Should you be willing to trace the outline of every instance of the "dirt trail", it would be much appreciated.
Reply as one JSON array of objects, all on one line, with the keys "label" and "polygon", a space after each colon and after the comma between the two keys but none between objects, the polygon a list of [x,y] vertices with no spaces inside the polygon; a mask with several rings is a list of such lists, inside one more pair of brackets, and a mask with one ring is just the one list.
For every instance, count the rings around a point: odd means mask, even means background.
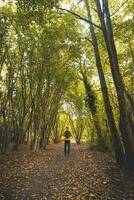
[{"label": "dirt trail", "polygon": [[134,178],[131,173],[129,176],[125,174],[117,167],[109,156],[103,153],[93,151],[89,151],[86,147],[82,145],[78,146],[74,144],[71,147],[71,154],[66,156],[64,155],[63,150],[63,144],[56,145],[49,145],[47,150],[37,152],[33,153],[26,151],[20,151],[15,154],[14,152],[9,155],[0,157],[0,200],[4,199],[7,200],[16,200],[14,199],[23,200],[91,200],[134,200]]}]

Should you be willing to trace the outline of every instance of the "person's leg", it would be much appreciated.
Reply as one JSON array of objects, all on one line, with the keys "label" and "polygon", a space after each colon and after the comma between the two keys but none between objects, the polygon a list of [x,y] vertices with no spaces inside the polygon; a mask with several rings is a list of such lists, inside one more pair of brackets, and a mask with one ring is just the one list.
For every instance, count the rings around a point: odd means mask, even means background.
[{"label": "person's leg", "polygon": [[64,144],[64,152],[66,156],[67,145],[67,141],[65,141]]},{"label": "person's leg", "polygon": [[70,141],[68,141],[68,154],[70,154]]}]

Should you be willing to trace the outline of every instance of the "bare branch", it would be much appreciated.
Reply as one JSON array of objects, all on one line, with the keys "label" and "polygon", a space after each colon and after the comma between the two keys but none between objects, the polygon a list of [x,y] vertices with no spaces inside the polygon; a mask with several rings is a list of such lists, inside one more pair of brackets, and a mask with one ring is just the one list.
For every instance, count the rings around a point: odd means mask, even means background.
[{"label": "bare branch", "polygon": [[111,15],[112,16],[116,14],[120,9],[122,7],[124,7],[122,6],[128,2],[128,0],[127,0],[123,2]]},{"label": "bare branch", "polygon": [[93,42],[91,42],[93,41],[86,37],[84,38],[88,41],[94,46]]},{"label": "bare branch", "polygon": [[65,11],[75,16],[81,20],[82,20],[88,23],[89,24],[91,24],[100,29],[101,29],[103,28],[97,25],[85,18],[67,9],[61,8],[57,8],[60,10]]},{"label": "bare branch", "polygon": [[92,7],[90,8],[98,14],[99,12],[94,8]]}]

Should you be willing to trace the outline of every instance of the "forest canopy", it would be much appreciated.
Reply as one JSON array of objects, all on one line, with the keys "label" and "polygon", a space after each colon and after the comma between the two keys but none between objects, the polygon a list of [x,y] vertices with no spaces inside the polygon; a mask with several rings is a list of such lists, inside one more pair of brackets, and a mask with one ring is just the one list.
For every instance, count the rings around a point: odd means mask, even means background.
[{"label": "forest canopy", "polygon": [[18,150],[21,146],[25,144],[29,145],[31,150],[35,150],[39,148],[45,149],[50,142],[58,143],[62,140],[62,136],[66,126],[69,126],[73,134],[74,141],[79,144],[86,141],[90,147],[110,152],[118,164],[134,170],[134,63],[134,16],[133,14],[134,4],[133,0],[124,0],[120,1],[114,0],[64,0],[60,1],[56,0],[20,0],[4,1],[0,0],[0,5],[0,149],[1,153],[9,152],[11,149]]}]

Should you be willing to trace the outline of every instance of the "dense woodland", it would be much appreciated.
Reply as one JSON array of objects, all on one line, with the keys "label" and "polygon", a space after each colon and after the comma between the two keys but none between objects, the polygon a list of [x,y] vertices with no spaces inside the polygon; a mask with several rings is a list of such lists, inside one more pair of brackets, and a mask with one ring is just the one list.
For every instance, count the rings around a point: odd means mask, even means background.
[{"label": "dense woodland", "polygon": [[79,144],[85,142],[92,148],[109,152],[116,161],[119,166],[134,170],[134,17],[133,13],[134,7],[134,0],[126,0],[77,0],[73,1],[69,0],[13,0],[11,1],[0,1],[0,149],[1,153],[7,153],[13,150],[18,150],[24,145],[29,146],[29,150],[46,149],[47,145],[52,142],[57,143],[62,141],[62,135],[66,126],[69,126],[73,135],[75,141]]}]

